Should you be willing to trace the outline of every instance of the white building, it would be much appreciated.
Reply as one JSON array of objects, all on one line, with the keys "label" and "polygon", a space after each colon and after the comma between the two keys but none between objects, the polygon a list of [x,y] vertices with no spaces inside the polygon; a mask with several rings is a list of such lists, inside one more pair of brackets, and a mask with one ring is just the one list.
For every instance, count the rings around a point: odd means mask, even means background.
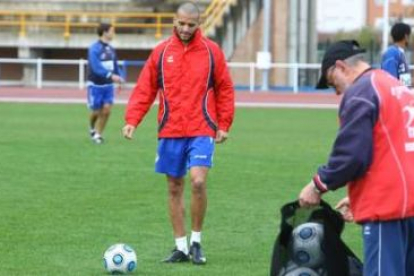
[{"label": "white building", "polygon": [[317,0],[317,29],[318,33],[335,33],[339,31],[350,31],[359,29],[366,25],[367,6],[366,1],[362,0]]}]

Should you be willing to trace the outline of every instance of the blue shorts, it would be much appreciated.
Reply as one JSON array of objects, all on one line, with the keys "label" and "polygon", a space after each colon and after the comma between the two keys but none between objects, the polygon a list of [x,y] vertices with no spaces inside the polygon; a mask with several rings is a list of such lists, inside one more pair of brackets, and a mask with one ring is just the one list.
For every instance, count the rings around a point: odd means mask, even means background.
[{"label": "blue shorts", "polygon": [[364,249],[364,276],[391,275],[414,275],[414,218],[408,218],[406,219],[377,222],[367,222],[362,225]]},{"label": "blue shorts", "polygon": [[200,137],[182,138],[163,138],[159,139],[158,143],[157,156],[155,164],[155,172],[166,174],[178,178],[182,177],[186,174],[188,169],[195,166],[212,167],[212,163],[215,145],[214,139],[207,136],[198,136]]},{"label": "blue shorts", "polygon": [[114,86],[113,84],[109,84],[107,85],[89,85],[88,88],[88,107],[93,110],[98,110],[102,108],[105,104],[110,104],[112,105],[114,101]]}]

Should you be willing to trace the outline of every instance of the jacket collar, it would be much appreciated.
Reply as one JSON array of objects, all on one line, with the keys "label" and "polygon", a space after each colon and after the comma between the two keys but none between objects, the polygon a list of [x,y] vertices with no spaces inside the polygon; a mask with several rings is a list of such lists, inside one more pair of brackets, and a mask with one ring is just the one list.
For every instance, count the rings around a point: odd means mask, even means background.
[{"label": "jacket collar", "polygon": [[[193,45],[198,43],[202,38],[202,33],[200,29],[197,29],[194,34],[192,39],[191,40],[187,45],[187,47],[189,47]],[[174,28],[173,32],[173,36],[172,37],[174,42],[179,43],[184,47],[185,46],[182,42],[175,28]]]}]

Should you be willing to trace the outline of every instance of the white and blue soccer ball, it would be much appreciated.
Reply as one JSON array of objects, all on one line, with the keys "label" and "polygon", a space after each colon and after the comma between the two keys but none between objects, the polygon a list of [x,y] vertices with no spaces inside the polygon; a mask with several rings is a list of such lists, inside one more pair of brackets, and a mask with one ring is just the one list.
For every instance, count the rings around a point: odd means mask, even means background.
[{"label": "white and blue soccer ball", "polygon": [[286,274],[282,275],[284,276],[319,276],[320,274],[312,269],[307,267],[297,267],[289,271],[288,270]]},{"label": "white and blue soccer ball", "polygon": [[127,274],[134,271],[137,266],[137,257],[135,252],[132,247],[126,244],[120,243],[111,246],[106,250],[103,257],[104,261],[104,265],[107,272],[114,274],[118,273],[119,274]]},{"label": "white and blue soccer ball", "polygon": [[320,276],[319,272],[307,267],[300,267],[295,263],[291,261],[290,261],[285,265],[287,266],[283,267],[279,274],[279,276]]},{"label": "white and blue soccer ball", "polygon": [[299,225],[295,228],[292,233],[292,248],[293,260],[299,267],[317,268],[323,264],[325,256],[323,252],[321,247],[323,239],[324,233],[323,225],[319,223],[310,222]]},{"label": "white and blue soccer ball", "polygon": [[298,267],[293,261],[289,261],[285,264],[286,265],[282,267],[278,275],[279,276],[285,276],[286,274],[287,273],[292,270],[297,268]]}]

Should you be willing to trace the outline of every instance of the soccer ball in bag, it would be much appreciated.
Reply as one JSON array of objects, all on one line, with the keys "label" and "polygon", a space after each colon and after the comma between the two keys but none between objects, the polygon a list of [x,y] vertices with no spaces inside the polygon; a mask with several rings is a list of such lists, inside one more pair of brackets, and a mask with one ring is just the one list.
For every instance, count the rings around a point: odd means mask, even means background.
[{"label": "soccer ball in bag", "polygon": [[299,267],[298,265],[291,261],[289,261],[284,268],[280,271],[279,276],[319,276],[320,274],[312,269],[305,267]]},{"label": "soccer ball in bag", "polygon": [[126,274],[135,270],[137,265],[137,257],[135,251],[129,246],[125,244],[120,243],[111,246],[105,251],[103,259],[104,259],[104,265],[106,270],[111,273],[115,273]]},{"label": "soccer ball in bag", "polygon": [[309,268],[305,267],[298,267],[294,269],[290,271],[289,271],[285,274],[282,276],[319,276],[319,274],[313,270]]},{"label": "soccer ball in bag", "polygon": [[302,267],[315,268],[319,267],[323,262],[325,257],[323,252],[321,248],[323,237],[323,225],[318,223],[309,222],[300,225],[295,228],[292,233],[292,247],[293,259],[295,263]]}]

